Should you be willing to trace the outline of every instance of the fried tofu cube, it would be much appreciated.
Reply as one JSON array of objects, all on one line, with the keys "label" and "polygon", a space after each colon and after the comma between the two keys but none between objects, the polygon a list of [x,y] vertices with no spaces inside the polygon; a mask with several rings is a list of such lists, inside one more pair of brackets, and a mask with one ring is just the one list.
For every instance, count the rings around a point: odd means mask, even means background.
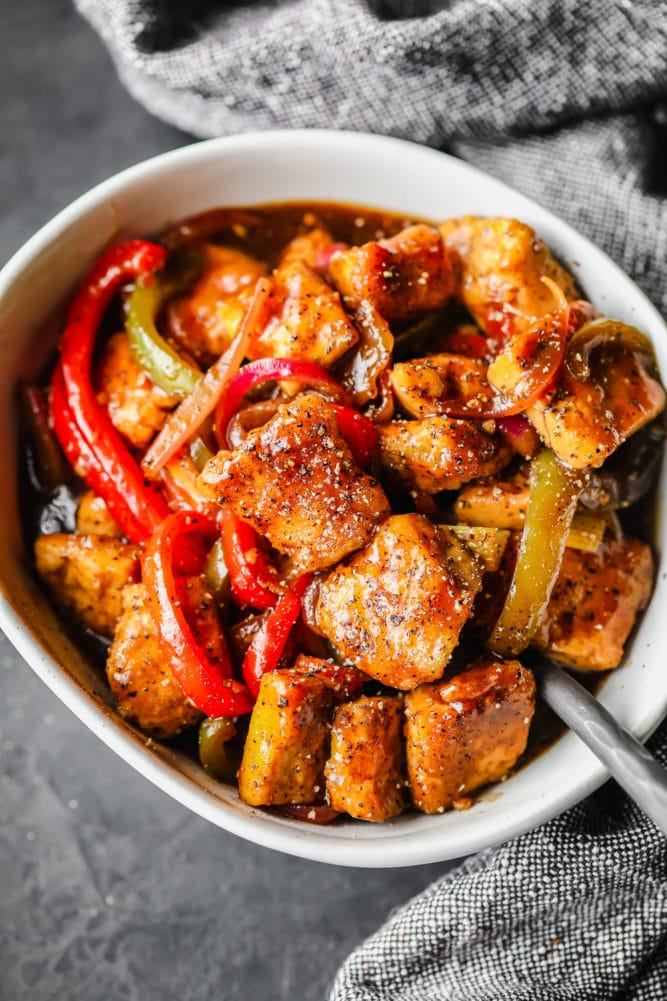
[{"label": "fried tofu cube", "polygon": [[199,722],[203,716],[189,701],[176,681],[166,662],[161,642],[156,630],[150,608],[150,595],[145,585],[140,583],[126,586],[122,593],[122,612],[107,659],[106,672],[111,690],[116,699],[120,715],[143,731],[157,738],[168,738]]},{"label": "fried tofu cube", "polygon": [[527,413],[541,437],[563,463],[575,469],[601,466],[619,445],[660,413],[665,407],[665,393],[661,385],[650,375],[641,361],[630,351],[618,345],[611,345],[591,355],[591,376],[581,383],[564,372],[550,397],[533,405]]},{"label": "fried tofu cube", "polygon": [[404,721],[402,699],[398,697],[375,696],[362,698],[339,706],[335,713],[331,734],[331,755],[325,766],[327,798],[333,809],[346,813],[357,819],[375,822],[382,822],[402,813],[408,803],[403,732]]},{"label": "fried tofu cube", "polygon": [[207,243],[203,248],[204,266],[199,276],[189,291],[173,300],[168,306],[166,315],[169,333],[187,352],[205,366],[211,364],[231,343],[238,332],[258,280],[267,273],[265,265],[237,249]]},{"label": "fried tofu cube", "polygon": [[[450,353],[440,353],[423,358],[398,363],[392,368],[391,379],[393,391],[402,408],[413,417],[421,418],[444,413],[443,401],[454,399],[464,405],[473,400],[488,403],[495,394],[486,377],[487,363],[481,360]],[[471,410],[470,416],[475,418],[475,412]]]},{"label": "fried tofu cube", "polygon": [[280,407],[274,417],[263,427],[249,433],[243,444],[232,452],[222,451],[208,462],[198,481],[218,503],[230,505],[238,516],[252,524],[278,551],[291,557],[295,565],[305,571],[327,568],[366,543],[375,528],[389,513],[389,504],[381,487],[369,476],[358,468],[342,435],[330,404],[316,393],[306,393]]},{"label": "fried tofu cube", "polygon": [[111,516],[103,499],[89,489],[80,496],[76,518],[76,530],[79,535],[96,535],[110,537],[122,537],[122,531]]},{"label": "fried tofu cube", "polygon": [[283,669],[265,674],[262,678],[258,698],[252,713],[238,777],[240,799],[252,806],[313,803],[324,798],[324,767],[329,753],[331,720],[335,696],[323,678],[288,669]]},{"label": "fried tofu cube", "polygon": [[334,253],[329,266],[331,278],[349,307],[356,310],[364,301],[369,301],[389,324],[401,324],[425,312],[444,306],[454,291],[455,280],[449,257],[436,229],[420,224],[408,228],[392,237]]},{"label": "fried tofu cube", "polygon": [[578,298],[573,278],[554,258],[532,228],[515,219],[466,216],[459,219],[446,220],[439,229],[446,248],[451,253],[460,273],[459,297],[481,328],[489,335],[502,341],[513,334],[528,329],[535,320],[553,310],[555,303],[553,295],[541,280],[543,276],[551,278],[563,291],[569,301]]},{"label": "fried tofu cube", "polygon": [[37,537],[34,548],[37,570],[48,586],[56,602],[64,609],[69,611],[87,627],[103,636],[112,636],[122,609],[121,594],[126,584],[137,581],[140,573],[138,548],[117,538],[109,538],[93,535],[55,533]]},{"label": "fried tofu cube", "polygon": [[178,397],[169,394],[154,384],[150,378],[136,362],[132,356],[127,335],[121,332],[114,335],[104,344],[99,362],[96,367],[96,381],[99,401],[107,406],[111,421],[124,438],[137,448],[145,448],[163,424],[169,412],[178,403]]},{"label": "fried tofu cube", "polygon": [[318,273],[326,275],[331,255],[337,250],[346,249],[344,244],[334,242],[332,234],[326,229],[322,227],[315,227],[304,234],[297,236],[289,242],[283,250],[280,257],[280,265],[298,263],[302,263]]},{"label": "fried tofu cube", "polygon": [[440,416],[431,416],[421,420],[391,421],[378,427],[378,459],[380,467],[392,482],[408,489],[417,489],[431,494],[446,490],[456,490],[464,483],[476,478],[495,474],[509,462],[513,452],[498,433],[487,434],[477,423]]},{"label": "fried tofu cube", "polygon": [[280,267],[274,273],[274,300],[282,304],[277,314],[271,317],[263,331],[251,341],[248,357],[254,358],[268,357],[291,358],[313,361],[327,368],[336,364],[359,340],[358,331],[344,310],[339,293],[332,289],[323,277],[302,261],[293,261]]},{"label": "fried tofu cube", "polygon": [[622,541],[606,540],[597,551],[585,553],[566,548],[558,577],[542,621],[532,643],[569,667],[589,671],[602,671],[616,668],[622,659],[624,645],[635,623],[638,614],[648,603],[652,590],[654,570],[652,555],[648,546],[638,540],[626,539]]},{"label": "fried tofu cube", "polygon": [[347,702],[362,695],[364,681],[369,680],[363,673],[353,666],[340,665],[331,660],[327,660],[309,655],[299,654],[293,666],[295,671],[319,677],[331,688],[337,702]]},{"label": "fried tofu cube", "polygon": [[408,774],[413,802],[416,808],[428,814],[443,812],[482,786],[503,778],[514,765],[526,746],[535,703],[535,683],[532,673],[515,660],[503,662],[482,656],[464,672],[450,679],[420,686],[406,696],[406,733]]},{"label": "fried tofu cube", "polygon": [[481,585],[481,570],[474,556],[446,527],[439,529],[423,516],[415,514],[391,516],[379,529],[371,542],[345,564],[337,567],[321,585],[315,615],[318,630],[336,645],[341,654],[374,679],[392,687],[404,690],[441,677],[470,612],[474,598]]},{"label": "fried tofu cube", "polygon": [[506,479],[483,483],[472,483],[463,487],[454,504],[454,513],[459,521],[468,525],[512,529],[523,529],[530,491],[528,470],[522,467],[514,474]]}]

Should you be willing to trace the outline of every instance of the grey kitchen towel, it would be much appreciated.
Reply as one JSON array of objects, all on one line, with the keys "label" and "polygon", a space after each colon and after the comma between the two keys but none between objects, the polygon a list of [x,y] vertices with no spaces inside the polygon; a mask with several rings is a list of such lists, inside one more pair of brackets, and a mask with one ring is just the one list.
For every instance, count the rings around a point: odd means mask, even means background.
[{"label": "grey kitchen towel", "polygon": [[[105,39],[127,88],[155,114],[196,135],[211,136],[251,129],[306,126],[360,129],[397,135],[448,149],[517,187],[558,213],[608,251],[667,313],[667,4],[662,0],[271,0],[74,0]],[[610,1001],[664,1001],[667,997],[667,856],[664,839],[612,783],[587,801],[539,829],[469,861],[399,911],[345,962],[332,988],[331,1001]],[[652,748],[667,765],[667,724],[653,740]]]}]

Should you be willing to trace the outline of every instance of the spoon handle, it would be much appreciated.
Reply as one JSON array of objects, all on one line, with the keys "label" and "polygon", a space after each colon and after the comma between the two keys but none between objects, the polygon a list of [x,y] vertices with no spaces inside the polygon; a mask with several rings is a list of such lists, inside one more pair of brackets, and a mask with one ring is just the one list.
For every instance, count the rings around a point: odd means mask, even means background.
[{"label": "spoon handle", "polygon": [[541,694],[547,704],[583,741],[603,763],[613,777],[663,833],[667,836],[667,772],[636,738],[618,724],[612,715],[577,681],[555,664],[545,659],[541,659],[536,674]]}]

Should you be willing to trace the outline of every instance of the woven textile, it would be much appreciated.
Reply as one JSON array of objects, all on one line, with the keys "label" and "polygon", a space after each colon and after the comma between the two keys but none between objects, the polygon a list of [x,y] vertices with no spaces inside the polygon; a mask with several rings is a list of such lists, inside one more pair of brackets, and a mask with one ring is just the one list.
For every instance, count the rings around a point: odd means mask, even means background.
[{"label": "woven textile", "polygon": [[[196,135],[212,136],[252,129],[309,126],[357,129],[397,135],[450,150],[534,197],[604,247],[667,313],[667,4],[664,0],[297,0],[235,3],[205,0],[75,0],[106,41],[124,81],[133,94],[158,116]],[[612,783],[585,803],[534,832],[469,861],[399,911],[344,964],[332,990],[331,1001],[622,1001],[664,1001],[667,997],[667,854],[664,840]],[[651,744],[667,764],[667,725]]]}]

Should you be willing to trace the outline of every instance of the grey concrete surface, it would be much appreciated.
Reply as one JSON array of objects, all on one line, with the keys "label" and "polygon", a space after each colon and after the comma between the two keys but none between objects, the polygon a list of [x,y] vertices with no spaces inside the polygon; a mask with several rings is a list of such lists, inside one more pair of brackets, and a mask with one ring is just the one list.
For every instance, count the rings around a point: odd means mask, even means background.
[{"label": "grey concrete surface", "polygon": [[[151,786],[111,753],[50,693],[0,635],[0,1001],[121,1001],[194,1001],[240,999],[323,999],[339,961],[395,908],[443,872],[446,865],[387,871],[353,870],[308,863],[255,847],[209,825]],[[189,141],[188,137],[150,117],[121,88],[101,44],[64,0],[0,0],[0,259],[2,263],[39,226],[74,197],[122,167]]]}]

